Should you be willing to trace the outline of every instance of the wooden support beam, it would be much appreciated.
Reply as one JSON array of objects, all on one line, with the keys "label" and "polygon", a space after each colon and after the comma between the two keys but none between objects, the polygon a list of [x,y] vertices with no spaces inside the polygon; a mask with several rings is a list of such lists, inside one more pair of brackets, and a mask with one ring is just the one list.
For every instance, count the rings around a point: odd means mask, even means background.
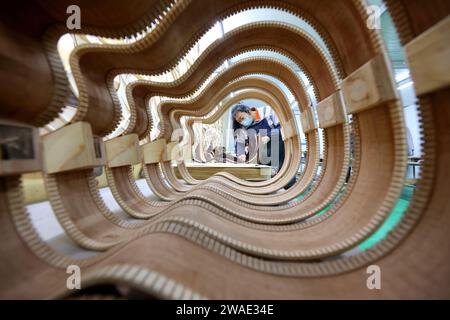
[{"label": "wooden support beam", "polygon": [[139,139],[137,134],[127,134],[129,135],[122,136],[109,140],[105,142],[105,146],[107,159],[107,165],[110,167],[117,167],[137,164],[141,162],[142,155],[141,154],[141,150],[139,147]]},{"label": "wooden support beam", "polygon": [[348,114],[353,114],[379,105],[385,102],[395,100],[398,98],[393,81],[390,81],[390,72],[387,66],[384,56],[380,54],[362,66],[342,81],[342,90]]},{"label": "wooden support beam", "polygon": [[143,160],[145,164],[149,164],[158,163],[162,161],[166,152],[166,140],[164,139],[160,139],[148,143],[142,146],[141,148],[143,156]]},{"label": "wooden support beam", "polygon": [[43,166],[42,153],[38,128],[32,126],[5,120],[0,120],[0,176],[12,175],[36,171],[41,171]]},{"label": "wooden support beam", "polygon": [[450,16],[449,16],[413,40],[405,46],[405,51],[417,96],[420,96],[447,87],[450,83]]},{"label": "wooden support beam", "polygon": [[106,164],[104,143],[101,138],[93,136],[90,124],[85,122],[76,122],[76,123],[63,127],[43,137],[45,168],[45,173],[54,173],[72,170],[102,166]]},{"label": "wooden support beam", "polygon": [[317,110],[319,123],[319,127],[323,129],[329,127],[344,123],[347,121],[346,117],[344,104],[342,94],[343,93],[339,90],[328,97],[324,99],[317,104]]},{"label": "wooden support beam", "polygon": [[289,139],[298,135],[298,130],[296,120],[291,118],[289,121],[281,126],[281,132],[282,138],[284,141]]},{"label": "wooden support beam", "polygon": [[317,129],[317,126],[314,120],[311,107],[307,107],[305,111],[301,113],[300,117],[302,128],[302,129],[305,134],[315,129]]}]

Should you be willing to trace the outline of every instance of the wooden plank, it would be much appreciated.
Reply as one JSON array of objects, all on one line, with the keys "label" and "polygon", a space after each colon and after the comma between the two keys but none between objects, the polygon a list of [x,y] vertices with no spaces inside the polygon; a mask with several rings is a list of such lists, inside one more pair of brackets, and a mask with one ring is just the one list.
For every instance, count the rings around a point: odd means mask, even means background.
[{"label": "wooden plank", "polygon": [[136,164],[140,163],[142,158],[141,153],[139,146],[139,140],[137,134],[131,134],[122,136],[109,140],[105,142],[105,146],[107,159],[107,165],[110,167],[117,167]]},{"label": "wooden plank", "polygon": [[449,16],[413,40],[405,46],[405,51],[417,96],[420,96],[447,87],[450,83],[450,16]]},{"label": "wooden plank", "polygon": [[43,166],[42,153],[38,128],[12,121],[4,120],[0,120],[0,176],[20,174],[23,173],[37,171],[41,171]]},{"label": "wooden plank", "polygon": [[177,156],[178,150],[176,147],[178,144],[178,142],[174,141],[175,142],[171,142],[167,143],[165,155],[164,153],[163,157],[163,161],[168,161],[175,160],[176,156]]},{"label": "wooden plank", "polygon": [[313,113],[312,115],[312,110],[309,106],[305,111],[301,113],[300,118],[302,129],[305,134],[317,128],[317,126],[314,120]]},{"label": "wooden plank", "polygon": [[319,127],[324,129],[325,128],[334,126],[340,124],[345,123],[346,121],[345,109],[342,94],[343,93],[339,90],[328,97],[324,99],[317,104],[317,110],[319,123]]},{"label": "wooden plank", "polygon": [[296,122],[294,119],[290,119],[289,121],[281,126],[281,132],[282,138],[283,140],[287,140],[298,135],[298,130]]},{"label": "wooden plank", "polygon": [[160,139],[153,141],[146,144],[141,147],[144,163],[148,164],[157,163],[163,161],[163,157],[166,152],[166,140],[164,139]]},{"label": "wooden plank", "polygon": [[43,137],[45,172],[50,173],[64,172],[65,171],[102,166],[106,164],[104,143],[101,138],[93,136],[90,124],[85,122],[76,122],[76,123],[63,127]]},{"label": "wooden plank", "polygon": [[365,64],[342,81],[342,91],[344,98],[347,111],[350,115],[379,105],[385,102],[394,100],[398,98],[396,92],[393,82],[387,79],[391,79],[391,77],[384,57],[380,54]]},{"label": "wooden plank", "polygon": [[22,174],[22,187],[24,198],[24,203],[26,204],[44,201],[47,200],[47,194],[42,171],[27,173]]},{"label": "wooden plank", "polygon": [[[189,172],[195,179],[202,180],[206,179],[211,176],[217,173],[222,172],[226,172],[234,175],[239,178],[244,179],[248,179],[258,181],[271,179],[272,168],[266,165],[244,164],[229,164],[217,163],[203,164],[187,163],[186,166]],[[177,166],[174,166],[174,171],[177,177],[181,179]]]}]

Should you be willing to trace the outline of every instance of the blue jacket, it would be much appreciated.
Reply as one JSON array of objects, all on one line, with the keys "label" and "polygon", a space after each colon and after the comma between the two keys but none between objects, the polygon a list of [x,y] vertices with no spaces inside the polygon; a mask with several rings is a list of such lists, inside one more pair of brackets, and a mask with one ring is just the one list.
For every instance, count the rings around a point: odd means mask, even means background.
[{"label": "blue jacket", "polygon": [[[255,122],[247,128],[243,127],[242,128],[242,129],[255,134],[256,135],[260,134],[262,138],[264,136],[270,136],[271,138],[272,134],[276,135],[275,134],[279,135],[280,123],[275,126],[271,126],[268,121],[267,118],[265,118],[257,122]],[[235,152],[237,156],[244,154],[245,154],[245,148],[246,142],[239,139],[236,139],[235,148]],[[270,145],[267,146],[270,148]]]}]

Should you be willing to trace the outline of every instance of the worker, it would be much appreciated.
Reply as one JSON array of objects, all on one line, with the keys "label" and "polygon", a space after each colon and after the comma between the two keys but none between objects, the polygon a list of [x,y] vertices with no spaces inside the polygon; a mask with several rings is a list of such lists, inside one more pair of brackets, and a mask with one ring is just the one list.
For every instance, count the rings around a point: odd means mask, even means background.
[{"label": "worker", "polygon": [[[285,154],[285,147],[280,132],[280,124],[276,123],[273,115],[262,117],[257,108],[239,103],[233,107],[231,112],[232,120],[232,126],[234,134],[235,144],[235,153],[239,162],[246,162],[250,160],[250,155],[259,151],[258,163],[261,164],[273,166],[278,173],[284,162]],[[265,153],[260,150],[256,150],[256,143],[258,136],[261,144],[259,148],[264,148]],[[283,188],[288,189],[297,181],[295,177]]]}]

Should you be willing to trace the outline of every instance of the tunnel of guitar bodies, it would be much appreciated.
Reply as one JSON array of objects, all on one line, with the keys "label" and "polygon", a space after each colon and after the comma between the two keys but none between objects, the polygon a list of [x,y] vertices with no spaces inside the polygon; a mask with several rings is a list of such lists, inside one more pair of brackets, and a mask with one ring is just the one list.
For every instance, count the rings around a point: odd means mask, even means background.
[{"label": "tunnel of guitar bodies", "polygon": [[[371,299],[450,298],[450,232],[449,178],[450,174],[450,3],[443,0],[418,1],[384,0],[382,28],[373,27],[369,4],[364,1],[299,1],[201,0],[183,1],[147,0],[102,2],[76,1],[82,13],[80,28],[67,22],[70,1],[32,1],[5,4],[0,15],[0,260],[0,299],[92,298],[233,299]],[[43,228],[34,215],[58,221],[60,227],[50,232],[58,235],[49,240]],[[260,132],[249,131],[260,126],[281,132],[280,145]],[[239,103],[254,109],[241,108],[244,119],[232,118],[232,108]],[[281,158],[263,163],[260,157],[265,148]],[[237,154],[241,135],[231,128],[244,130],[244,156]],[[206,46],[201,38],[217,31],[217,37]],[[230,31],[227,17],[242,17]],[[66,53],[58,47],[69,40],[74,44]],[[247,21],[246,13],[260,18]],[[264,10],[279,12],[271,17]]]}]

